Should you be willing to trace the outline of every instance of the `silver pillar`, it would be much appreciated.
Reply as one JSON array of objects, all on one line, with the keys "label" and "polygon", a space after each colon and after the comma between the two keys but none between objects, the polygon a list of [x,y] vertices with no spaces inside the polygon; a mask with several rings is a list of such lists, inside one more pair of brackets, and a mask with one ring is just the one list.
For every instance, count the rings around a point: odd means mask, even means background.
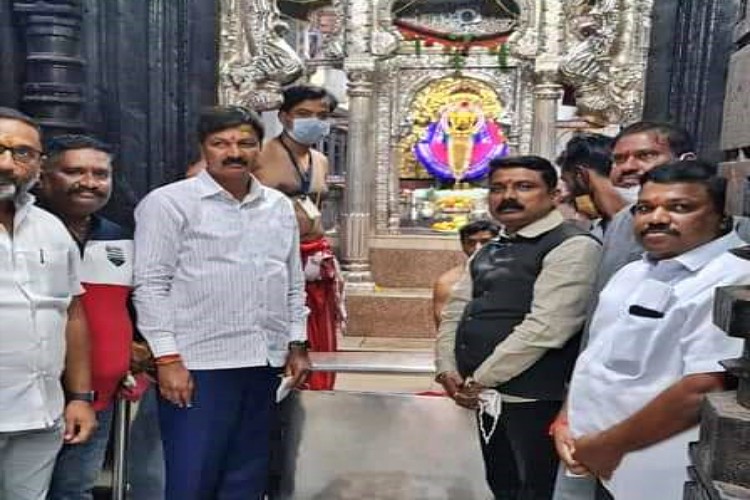
[{"label": "silver pillar", "polygon": [[342,221],[341,247],[342,267],[348,288],[371,289],[375,287],[370,270],[369,257],[369,241],[371,226],[371,213],[373,202],[374,177],[375,167],[372,125],[373,121],[372,108],[373,85],[371,79],[373,73],[366,71],[350,71],[347,87],[349,102],[349,121],[347,151],[347,168]]},{"label": "silver pillar", "polygon": [[546,158],[552,161],[555,157],[557,153],[556,138],[556,132],[557,110],[558,101],[562,94],[562,88],[559,84],[548,81],[543,81],[535,85],[533,93],[534,99],[534,111],[531,149],[533,154]]}]

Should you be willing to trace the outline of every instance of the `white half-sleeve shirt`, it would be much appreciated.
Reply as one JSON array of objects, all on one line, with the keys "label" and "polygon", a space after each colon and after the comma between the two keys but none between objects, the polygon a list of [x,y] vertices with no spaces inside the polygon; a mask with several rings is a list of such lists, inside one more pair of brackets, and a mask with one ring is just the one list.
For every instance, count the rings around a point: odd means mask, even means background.
[{"label": "white half-sleeve shirt", "polygon": [[[687,375],[723,371],[720,360],[737,357],[742,353],[743,340],[728,336],[712,323],[713,300],[716,287],[750,283],[750,262],[727,251],[746,244],[733,232],[672,259],[653,262],[647,258],[627,265],[615,274],[601,293],[592,321],[590,342],[577,361],[569,390],[568,408],[571,430],[575,438],[605,430],[630,417],[666,389]],[[696,427],[657,444],[626,455],[606,485],[617,500],[661,500],[682,498],[683,483],[687,480],[688,443],[699,438]]]},{"label": "white half-sleeve shirt", "polygon": [[13,432],[51,428],[61,418],[64,406],[64,396],[61,382],[66,350],[65,334],[68,307],[73,296],[84,293],[79,280],[80,251],[62,222],[51,214],[33,205],[34,198],[26,194],[17,204],[12,238],[4,229],[0,229],[0,432]]}]

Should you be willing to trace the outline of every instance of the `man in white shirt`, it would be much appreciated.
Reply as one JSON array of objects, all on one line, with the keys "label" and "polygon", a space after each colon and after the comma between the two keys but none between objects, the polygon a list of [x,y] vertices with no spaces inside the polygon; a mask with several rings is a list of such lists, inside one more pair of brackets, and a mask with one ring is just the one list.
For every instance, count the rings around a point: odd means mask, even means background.
[{"label": "man in white shirt", "polygon": [[256,114],[238,106],[207,109],[199,118],[198,133],[207,168],[192,178],[165,186],[150,193],[136,208],[135,257],[135,299],[139,329],[149,343],[156,359],[160,392],[160,417],[165,456],[167,500],[261,498],[266,487],[270,417],[282,365],[298,386],[309,370],[305,325],[307,312],[304,303],[304,280],[300,262],[298,229],[290,200],[281,193],[259,183],[253,176],[264,130]]},{"label": "man in white shirt", "polygon": [[0,499],[39,500],[46,495],[56,455],[63,442],[74,444],[86,441],[97,424],[90,403],[95,399],[91,390],[88,334],[81,304],[77,296],[83,293],[78,276],[79,251],[63,224],[52,215],[33,205],[34,197],[27,193],[38,177],[42,155],[39,126],[26,115],[10,108],[0,108],[0,322],[3,326],[0,338]]},{"label": "man in white shirt", "polygon": [[725,180],[715,175],[716,166],[693,160],[683,160],[658,167],[644,174],[639,199],[634,209],[635,234],[646,251],[642,260],[629,264],[616,273],[603,290],[591,323],[589,344],[577,361],[568,396],[567,410],[552,427],[558,453],[570,472],[597,476],[607,488],[598,495],[622,500],[681,499],[688,461],[687,443],[696,439],[700,405],[706,393],[724,388],[725,373],[718,361],[738,356],[742,350],[742,340],[728,337],[711,322],[715,287],[750,282],[750,263],[728,251],[745,244],[732,229],[732,218],[724,216]]}]

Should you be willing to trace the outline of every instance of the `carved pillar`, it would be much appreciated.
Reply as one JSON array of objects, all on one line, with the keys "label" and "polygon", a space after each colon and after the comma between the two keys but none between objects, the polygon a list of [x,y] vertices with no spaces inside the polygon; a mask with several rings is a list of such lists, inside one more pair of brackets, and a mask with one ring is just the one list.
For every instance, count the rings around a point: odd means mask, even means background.
[{"label": "carved pillar", "polygon": [[[713,323],[731,336],[744,339],[744,351],[739,358],[723,361],[722,365],[738,379],[737,392],[710,393],[703,406],[699,442],[691,445],[690,454],[692,465],[689,469],[691,481],[685,487],[685,500],[750,498],[750,449],[747,444],[750,433],[750,285],[721,287],[716,290],[713,312]],[[722,131],[721,148],[727,161],[721,165],[721,171],[728,181],[726,211],[735,215],[750,216],[750,118],[747,113],[750,102],[750,89],[747,85],[747,76],[750,71],[750,44],[746,43],[750,35],[750,12],[740,10],[737,22],[732,24],[738,50],[731,55],[727,80]],[[745,259],[750,259],[750,245],[733,251]],[[725,30],[725,26],[716,25],[716,30]]]},{"label": "carved pillar", "polygon": [[373,94],[372,73],[365,71],[351,71],[349,75],[348,89],[349,107],[349,126],[348,133],[346,187],[344,195],[341,248],[342,265],[348,287],[371,289],[374,286],[369,263],[369,245],[371,212],[373,204],[374,173],[375,169],[372,126],[374,119],[372,115],[372,100]]},{"label": "carved pillar", "polygon": [[84,127],[82,116],[83,110],[84,61],[81,55],[81,22],[82,10],[80,0],[54,1],[16,1],[13,5],[14,11],[24,16],[24,36],[27,45],[25,71],[25,83],[22,91],[21,108],[40,122],[46,132],[53,135],[63,133],[80,132]]},{"label": "carved pillar", "polygon": [[556,156],[556,126],[558,101],[562,94],[562,86],[559,84],[550,80],[543,80],[534,86],[533,97],[534,95],[534,106],[531,150],[533,154],[538,155],[551,160]]}]

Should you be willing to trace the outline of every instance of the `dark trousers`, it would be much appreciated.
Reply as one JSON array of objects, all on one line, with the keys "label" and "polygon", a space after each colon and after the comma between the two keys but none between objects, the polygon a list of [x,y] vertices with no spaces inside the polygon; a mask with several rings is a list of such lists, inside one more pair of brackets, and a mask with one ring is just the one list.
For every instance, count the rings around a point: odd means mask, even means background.
[{"label": "dark trousers", "polygon": [[[505,403],[496,429],[489,442],[485,443],[480,434],[480,439],[485,466],[486,478],[496,500],[548,500],[552,498],[558,462],[552,439],[548,435],[548,428],[560,409],[561,401],[538,401],[526,403]],[[483,415],[485,431],[491,427],[492,421]]]},{"label": "dark trousers", "polygon": [[601,482],[597,481],[596,495],[595,500],[614,500],[614,498],[610,492],[603,486]]},{"label": "dark trousers", "polygon": [[268,473],[269,440],[271,411],[279,382],[277,370],[267,367],[220,370],[191,370],[195,386],[192,408],[180,408],[160,397],[159,416],[164,450],[166,477],[165,500],[260,500],[265,490]]}]

